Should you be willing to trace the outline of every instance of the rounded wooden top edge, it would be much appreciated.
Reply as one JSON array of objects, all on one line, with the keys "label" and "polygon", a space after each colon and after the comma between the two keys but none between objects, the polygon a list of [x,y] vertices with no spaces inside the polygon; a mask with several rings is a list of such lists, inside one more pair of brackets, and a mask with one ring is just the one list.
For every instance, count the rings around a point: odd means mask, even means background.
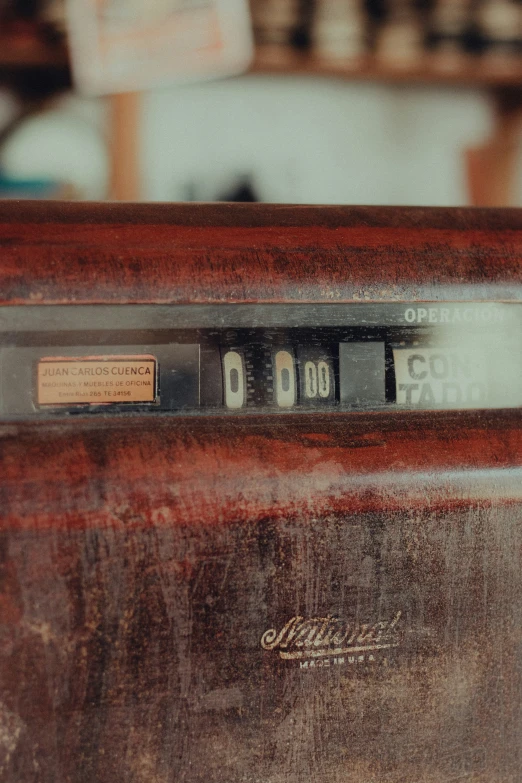
[{"label": "rounded wooden top edge", "polygon": [[417,207],[301,206],[257,204],[188,204],[0,201],[0,305],[130,304],[339,303],[470,301],[520,302],[522,298],[522,209],[427,208]]},{"label": "rounded wooden top edge", "polygon": [[327,228],[387,228],[416,229],[429,228],[447,230],[522,231],[522,208],[357,206],[353,205],[302,205],[234,203],[183,203],[73,202],[18,200],[0,201],[0,224],[48,223],[67,224],[74,223],[88,225],[117,225],[121,224],[179,226],[205,228],[241,228],[317,226]]}]

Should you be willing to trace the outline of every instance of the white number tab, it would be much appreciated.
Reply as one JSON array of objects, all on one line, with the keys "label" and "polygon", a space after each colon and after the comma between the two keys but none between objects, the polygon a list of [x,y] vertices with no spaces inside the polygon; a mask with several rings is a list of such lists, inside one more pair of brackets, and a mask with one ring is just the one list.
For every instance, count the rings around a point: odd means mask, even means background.
[{"label": "white number tab", "polygon": [[288,350],[279,350],[275,355],[275,396],[278,407],[285,408],[294,406],[296,399],[296,384],[294,358]]},{"label": "white number tab", "polygon": [[224,394],[226,407],[230,409],[239,409],[243,407],[245,403],[245,370],[243,357],[236,351],[228,351],[223,358],[224,382]]}]

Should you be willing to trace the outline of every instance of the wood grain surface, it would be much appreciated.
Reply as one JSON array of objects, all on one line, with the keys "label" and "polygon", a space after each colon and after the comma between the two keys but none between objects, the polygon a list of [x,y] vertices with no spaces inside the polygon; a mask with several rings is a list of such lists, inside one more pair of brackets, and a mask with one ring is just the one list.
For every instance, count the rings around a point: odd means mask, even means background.
[{"label": "wood grain surface", "polygon": [[20,202],[0,204],[0,303],[111,303],[305,302],[456,300],[520,300],[522,273],[522,215],[520,210],[419,209],[242,205],[92,204]]},{"label": "wood grain surface", "polygon": [[[0,427],[2,475],[0,705],[1,774],[9,781],[216,781],[296,783],[304,777],[342,783],[437,783],[462,778],[482,783],[516,781],[520,771],[522,536],[522,429],[518,412],[418,418],[405,428],[400,417],[307,417],[307,422],[250,422],[123,419],[101,428],[92,421]],[[401,616],[393,649],[373,650],[366,642],[325,657],[284,660],[281,649],[264,649],[261,642],[272,628],[278,633],[294,617],[306,630],[333,617],[355,629],[359,640],[375,625]],[[304,641],[297,655],[316,650]]]},{"label": "wood grain surface", "polygon": [[[16,783],[463,783],[518,783],[522,778],[522,424],[520,409],[507,410],[224,416],[115,415],[0,423],[0,781]],[[229,206],[44,205],[0,204],[0,286],[3,304],[224,302],[522,300],[521,212]]]},{"label": "wood grain surface", "polygon": [[4,526],[61,529],[107,526],[107,509],[130,504],[143,523],[155,526],[157,509],[168,509],[168,522],[179,526],[196,514],[198,524],[211,526],[243,519],[257,520],[270,516],[294,514],[306,507],[309,516],[346,509],[381,512],[405,508],[446,508],[460,505],[521,502],[522,498],[522,422],[519,409],[507,411],[346,414],[284,416],[188,418],[137,416],[99,420],[76,417],[72,422],[4,425],[1,433],[2,487],[5,493],[2,512]]}]

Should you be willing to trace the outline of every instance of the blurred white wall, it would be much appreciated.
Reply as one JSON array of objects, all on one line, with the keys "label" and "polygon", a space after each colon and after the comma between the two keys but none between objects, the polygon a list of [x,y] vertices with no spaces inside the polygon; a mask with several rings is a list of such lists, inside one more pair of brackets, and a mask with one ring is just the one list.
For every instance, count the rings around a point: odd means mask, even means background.
[{"label": "blurred white wall", "polygon": [[144,197],[151,200],[212,200],[226,192],[241,177],[250,176],[261,199],[274,202],[448,205],[467,204],[463,149],[483,142],[490,135],[491,106],[482,92],[436,88],[411,88],[349,83],[324,79],[251,77],[180,87],[143,96],[142,128]]},{"label": "blurred white wall", "polygon": [[[229,193],[242,178],[249,177],[259,198],[271,202],[431,205],[465,205],[468,201],[463,150],[486,142],[492,130],[492,109],[485,92],[437,87],[398,87],[324,79],[250,76],[142,94],[141,149],[142,198],[149,200],[213,200]],[[50,177],[74,184],[81,198],[100,199],[107,197],[109,160],[107,155],[108,129],[105,102],[70,95],[56,100],[44,114],[25,121],[0,149],[0,166],[9,177]],[[0,107],[8,119],[16,110],[6,95]],[[522,143],[519,176],[522,204]]]},{"label": "blurred white wall", "polygon": [[23,119],[7,137],[0,149],[0,169],[3,174],[17,180],[47,179],[72,185],[78,198],[89,200],[99,200],[107,197],[109,178],[109,153],[108,146],[106,101],[82,98],[68,93],[51,102],[46,108]]}]

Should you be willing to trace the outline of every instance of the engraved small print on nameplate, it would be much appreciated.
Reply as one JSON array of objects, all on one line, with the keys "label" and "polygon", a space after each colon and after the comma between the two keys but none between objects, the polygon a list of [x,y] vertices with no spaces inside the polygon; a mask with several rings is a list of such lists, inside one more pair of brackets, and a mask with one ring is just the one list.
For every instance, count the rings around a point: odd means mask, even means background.
[{"label": "engraved small print on nameplate", "polygon": [[148,355],[141,356],[105,355],[106,356],[71,357],[44,357],[37,362],[37,404],[42,405],[55,405],[143,403],[155,402],[157,395],[156,388],[157,362],[154,356]]}]

